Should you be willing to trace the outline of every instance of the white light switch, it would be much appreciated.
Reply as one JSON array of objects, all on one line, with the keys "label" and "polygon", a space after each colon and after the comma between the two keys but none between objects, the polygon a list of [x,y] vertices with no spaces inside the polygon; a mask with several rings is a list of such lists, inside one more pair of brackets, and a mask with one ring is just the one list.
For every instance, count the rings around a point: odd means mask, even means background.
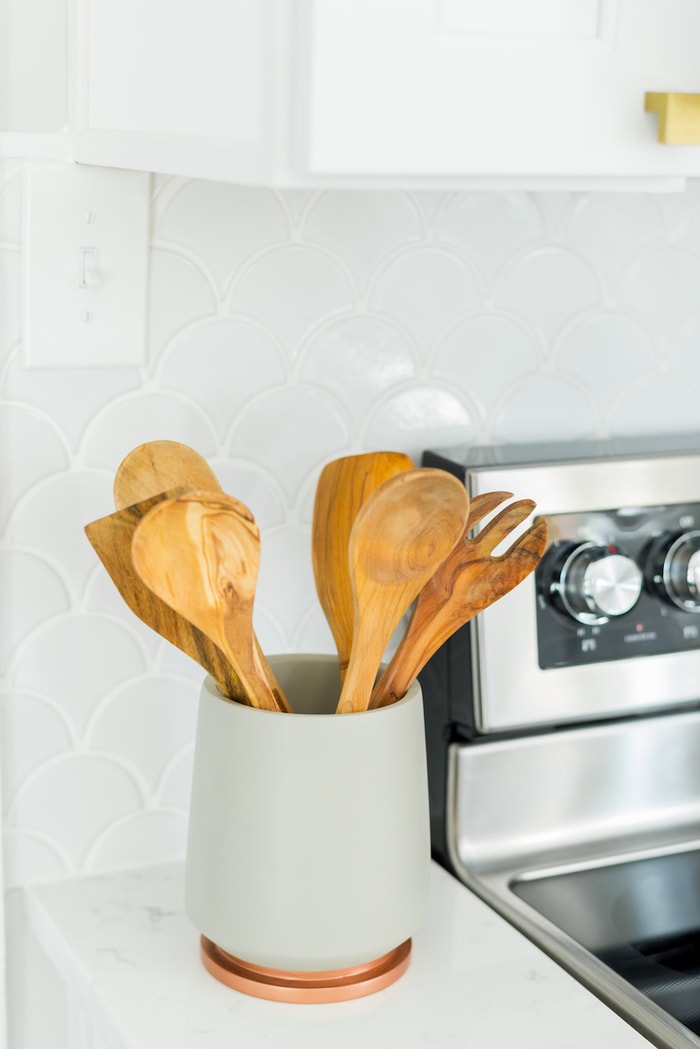
[{"label": "white light switch", "polygon": [[24,256],[24,347],[26,368],[115,367],[137,366],[145,363],[149,232],[150,176],[146,173],[71,164],[32,165],[28,170]]}]

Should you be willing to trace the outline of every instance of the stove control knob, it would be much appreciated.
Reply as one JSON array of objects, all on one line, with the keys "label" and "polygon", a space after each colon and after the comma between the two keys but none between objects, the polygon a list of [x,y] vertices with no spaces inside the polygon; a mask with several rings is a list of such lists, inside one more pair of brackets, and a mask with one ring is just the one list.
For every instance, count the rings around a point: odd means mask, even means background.
[{"label": "stove control knob", "polygon": [[642,573],[634,560],[617,552],[615,548],[590,542],[574,546],[568,550],[550,586],[552,597],[571,617],[584,624],[599,624],[607,622],[609,618],[625,614],[635,606],[642,591],[643,579]]},{"label": "stove control knob", "polygon": [[683,610],[696,613],[700,612],[700,531],[695,530],[661,537],[652,548],[649,562],[652,587],[664,598]]}]

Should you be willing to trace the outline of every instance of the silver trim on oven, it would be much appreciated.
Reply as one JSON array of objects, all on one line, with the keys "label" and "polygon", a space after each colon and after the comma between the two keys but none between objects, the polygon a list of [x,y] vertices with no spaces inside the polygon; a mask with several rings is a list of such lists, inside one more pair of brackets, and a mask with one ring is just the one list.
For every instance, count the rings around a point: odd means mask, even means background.
[{"label": "silver trim on oven", "polygon": [[[509,594],[481,613],[471,624],[472,639],[475,711],[478,730],[485,733],[651,711],[700,700],[700,650],[621,661],[541,670],[536,661],[536,600],[534,576],[529,577]],[[595,512],[608,509],[669,505],[700,501],[700,454],[693,454],[571,462],[558,464],[467,468],[466,481],[471,496],[495,490],[506,490],[536,500],[536,515]]]}]

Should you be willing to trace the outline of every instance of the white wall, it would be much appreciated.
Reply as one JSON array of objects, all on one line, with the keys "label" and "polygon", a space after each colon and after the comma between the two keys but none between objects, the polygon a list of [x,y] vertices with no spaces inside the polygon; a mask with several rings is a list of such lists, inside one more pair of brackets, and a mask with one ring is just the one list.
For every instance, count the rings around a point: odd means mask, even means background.
[{"label": "white wall", "polygon": [[263,551],[255,626],[266,651],[332,649],[315,597],[309,553],[309,526],[315,480],[321,464],[337,455],[380,447],[419,452],[457,442],[498,442],[700,429],[700,186],[678,196],[494,193],[273,192],[174,179],[154,179],[148,367],[141,369],[28,371],[23,367],[20,322],[22,165],[8,162],[0,173],[0,477],[0,656],[6,884],[16,885],[183,855],[199,668],[143,626],[124,606],[82,532],[84,524],[111,511],[111,476],[126,451],[147,439],[170,438],[191,444],[212,462],[225,489],[251,506],[261,527]]}]

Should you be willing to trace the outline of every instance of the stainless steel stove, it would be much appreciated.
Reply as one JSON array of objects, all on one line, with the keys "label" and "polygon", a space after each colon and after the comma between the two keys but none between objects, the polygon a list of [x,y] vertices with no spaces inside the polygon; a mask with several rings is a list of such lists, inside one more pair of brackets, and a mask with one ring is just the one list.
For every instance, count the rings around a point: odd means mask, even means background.
[{"label": "stainless steel stove", "polygon": [[700,1046],[700,435],[624,441],[460,449],[424,453],[423,464],[447,469],[463,478],[472,496],[497,489],[534,499],[549,525],[549,547],[535,573],[449,640],[421,675],[426,711],[434,856],[660,1047]]}]

